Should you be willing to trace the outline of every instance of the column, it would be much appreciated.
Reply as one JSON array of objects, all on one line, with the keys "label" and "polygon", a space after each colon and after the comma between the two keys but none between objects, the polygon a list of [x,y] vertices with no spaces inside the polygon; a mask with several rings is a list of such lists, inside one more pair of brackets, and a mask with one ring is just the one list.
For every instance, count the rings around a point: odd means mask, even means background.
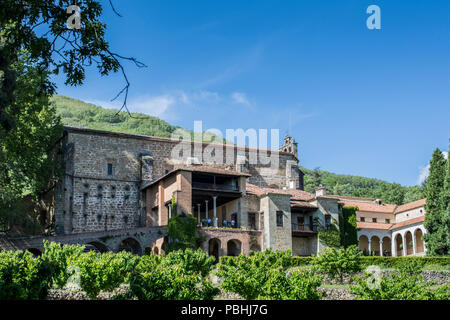
[{"label": "column", "polygon": [[208,200],[205,200],[206,206],[206,211],[205,216],[207,224],[208,226],[208,220],[209,216],[208,211]]},{"label": "column", "polygon": [[391,241],[391,255],[394,256],[398,256],[398,255],[396,251],[396,240],[395,240],[396,238],[394,234],[392,234]]},{"label": "column", "polygon": [[198,209],[198,224],[201,225],[201,216],[200,218],[201,215],[200,210],[200,206],[202,205],[198,204],[197,203]]},{"label": "column", "polygon": [[380,256],[383,256],[383,240],[381,237],[380,242]]},{"label": "column", "polygon": [[368,246],[369,256],[373,255],[372,254],[371,242],[371,238],[368,237]]},{"label": "column", "polygon": [[403,252],[403,256],[407,256],[407,252],[406,247],[407,247],[406,242],[406,234],[403,234],[402,236]]},{"label": "column", "polygon": [[416,243],[415,233],[412,233],[413,247],[413,255],[416,255],[417,252]]},{"label": "column", "polygon": [[170,203],[168,207],[169,211],[169,220],[171,218],[172,212],[172,207]]},{"label": "column", "polygon": [[213,196],[213,224],[216,229],[218,226],[217,221],[216,204],[217,196]]}]

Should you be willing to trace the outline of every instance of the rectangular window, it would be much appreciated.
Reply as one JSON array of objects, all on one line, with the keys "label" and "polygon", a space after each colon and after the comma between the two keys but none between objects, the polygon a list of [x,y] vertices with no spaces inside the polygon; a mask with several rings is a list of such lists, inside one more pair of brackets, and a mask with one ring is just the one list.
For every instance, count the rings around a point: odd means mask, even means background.
[{"label": "rectangular window", "polygon": [[297,229],[300,230],[304,230],[304,217],[302,216],[298,216],[297,219]]},{"label": "rectangular window", "polygon": [[377,218],[372,218],[372,222],[375,223],[377,223]]},{"label": "rectangular window", "polygon": [[331,230],[331,215],[325,215],[325,229],[327,230]]},{"label": "rectangular window", "polygon": [[107,173],[109,176],[113,175],[113,165],[112,163],[108,163],[107,166]]},{"label": "rectangular window", "polygon": [[277,226],[279,227],[283,227],[283,212],[281,211],[277,211],[276,214],[276,218]]},{"label": "rectangular window", "polygon": [[360,222],[365,222],[365,218],[364,217],[360,217]]},{"label": "rectangular window", "polygon": [[386,219],[386,223],[389,224],[390,223],[390,219]]},{"label": "rectangular window", "polygon": [[249,212],[248,215],[248,224],[250,229],[255,230],[256,230],[256,214],[251,212]]}]

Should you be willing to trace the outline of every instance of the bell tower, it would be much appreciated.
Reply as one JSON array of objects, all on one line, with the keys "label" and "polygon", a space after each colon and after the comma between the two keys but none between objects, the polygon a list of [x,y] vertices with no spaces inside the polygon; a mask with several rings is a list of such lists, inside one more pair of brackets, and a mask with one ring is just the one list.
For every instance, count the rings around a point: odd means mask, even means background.
[{"label": "bell tower", "polygon": [[281,151],[293,154],[298,160],[298,143],[288,134],[287,134],[284,139],[284,141],[283,145],[280,149],[280,151]]}]

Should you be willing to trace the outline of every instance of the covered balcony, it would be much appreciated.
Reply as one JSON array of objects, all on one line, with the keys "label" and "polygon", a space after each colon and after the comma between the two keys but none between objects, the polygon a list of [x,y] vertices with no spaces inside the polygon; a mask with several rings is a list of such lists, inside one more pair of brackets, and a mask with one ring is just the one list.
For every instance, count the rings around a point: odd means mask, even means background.
[{"label": "covered balcony", "polygon": [[317,235],[317,227],[314,222],[312,214],[318,208],[306,201],[301,201],[291,200],[291,209],[292,231],[292,235],[295,237],[309,237]]},{"label": "covered balcony", "polygon": [[248,174],[232,171],[214,169],[210,172],[200,171],[192,171],[192,213],[197,219],[199,227],[230,228],[238,229],[241,225],[238,200],[242,197],[242,190],[245,190],[245,179]]}]

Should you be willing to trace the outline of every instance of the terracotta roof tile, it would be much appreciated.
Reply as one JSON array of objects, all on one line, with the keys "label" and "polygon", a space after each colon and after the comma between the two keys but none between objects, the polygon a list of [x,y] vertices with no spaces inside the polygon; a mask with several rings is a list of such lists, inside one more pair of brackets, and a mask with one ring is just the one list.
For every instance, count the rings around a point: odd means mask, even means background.
[{"label": "terracotta roof tile", "polygon": [[220,168],[216,168],[208,166],[202,165],[195,165],[187,166],[181,165],[183,166],[178,166],[172,171],[181,170],[195,172],[196,172],[219,174],[237,176],[244,176],[249,177],[252,175],[247,173],[230,170]]},{"label": "terracotta roof tile", "polygon": [[404,221],[394,224],[391,230],[393,230],[407,226],[422,222],[425,220],[425,216],[421,216],[421,217],[416,218]]},{"label": "terracotta roof tile", "polygon": [[328,198],[342,200],[351,200],[361,202],[371,202],[375,200],[374,198],[364,198],[347,196],[333,195],[323,195],[325,196],[320,196],[318,197],[324,198]]},{"label": "terracotta roof tile", "polygon": [[310,203],[305,201],[291,200],[290,205],[291,203],[291,207],[306,208],[308,208],[317,209],[318,207]]},{"label": "terracotta roof tile", "polygon": [[381,205],[371,202],[359,202],[343,200],[339,202],[345,205],[343,206],[351,206],[358,207],[360,212],[368,212],[383,213],[387,213],[394,214],[394,212],[397,206],[396,205],[388,204],[381,204]]},{"label": "terracotta roof tile", "polygon": [[426,199],[422,199],[417,201],[402,205],[398,207],[395,213],[397,214],[398,213],[404,212],[418,208],[423,207],[426,205]]},{"label": "terracotta roof tile", "polygon": [[291,200],[307,201],[312,200],[314,199],[314,195],[308,192],[300,190],[288,189],[287,190],[281,189],[270,188],[260,187],[247,183],[246,186],[246,190],[248,194],[253,194],[259,197],[269,193],[291,195]]}]

